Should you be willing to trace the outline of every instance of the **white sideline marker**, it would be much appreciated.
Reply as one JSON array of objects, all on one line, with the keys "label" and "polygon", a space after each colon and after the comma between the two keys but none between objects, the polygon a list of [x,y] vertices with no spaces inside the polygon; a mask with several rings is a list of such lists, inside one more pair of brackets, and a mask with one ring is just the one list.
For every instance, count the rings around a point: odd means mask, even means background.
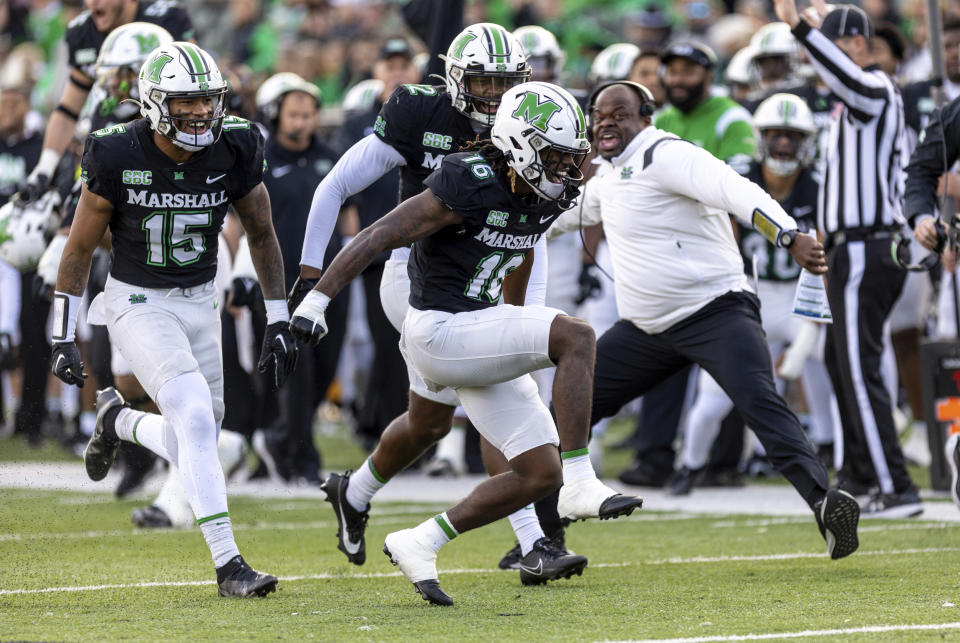
[{"label": "white sideline marker", "polygon": [[702,643],[744,641],[786,639],[848,635],[866,633],[879,633],[903,631],[931,631],[960,629],[960,623],[953,623],[902,625],[865,626],[852,628],[817,630],[810,630],[795,632],[717,636],[663,639],[649,639],[629,641],[605,642],[606,643]]}]

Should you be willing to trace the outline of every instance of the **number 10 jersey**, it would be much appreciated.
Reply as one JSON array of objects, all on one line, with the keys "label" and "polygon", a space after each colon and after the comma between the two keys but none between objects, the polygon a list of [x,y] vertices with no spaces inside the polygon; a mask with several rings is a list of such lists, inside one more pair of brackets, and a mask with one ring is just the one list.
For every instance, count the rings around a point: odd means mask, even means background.
[{"label": "number 10 jersey", "polygon": [[123,282],[148,288],[191,287],[211,281],[216,274],[218,237],[229,203],[244,197],[261,182],[264,168],[263,138],[258,129],[245,119],[226,117],[220,139],[212,146],[196,153],[184,163],[178,164],[165,155],[156,145],[149,122],[143,119],[93,132],[87,137],[81,165],[81,178],[88,190],[109,201],[115,209],[109,225],[112,237],[111,276]]}]

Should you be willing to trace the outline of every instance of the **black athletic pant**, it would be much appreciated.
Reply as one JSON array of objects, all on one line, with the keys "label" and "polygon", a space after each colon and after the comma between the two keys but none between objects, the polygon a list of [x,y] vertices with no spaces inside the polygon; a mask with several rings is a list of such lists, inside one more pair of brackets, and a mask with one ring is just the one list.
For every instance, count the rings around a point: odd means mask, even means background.
[{"label": "black athletic pant", "polygon": [[833,322],[828,328],[825,359],[838,402],[843,432],[844,455],[839,474],[843,480],[867,486],[878,485],[883,493],[903,492],[912,486],[893,422],[891,401],[881,373],[881,357],[883,350],[883,326],[902,289],[907,274],[894,264],[890,251],[890,237],[862,241],[849,241],[830,248],[827,254],[828,268],[827,291]]},{"label": "black athletic pant", "polygon": [[390,322],[383,310],[380,295],[380,286],[384,264],[369,266],[362,274],[366,306],[366,315],[374,349],[372,362],[366,387],[357,415],[357,432],[364,440],[374,444],[378,441],[382,432],[391,421],[405,412],[408,406],[409,388],[406,365],[398,346],[400,335]]},{"label": "black athletic pant", "polygon": [[645,394],[639,415],[637,432],[635,438],[637,460],[648,464],[659,473],[668,476],[672,473],[676,455],[673,444],[678,432],[679,424],[691,372],[691,368],[684,368],[657,385]]},{"label": "black athletic pant", "polygon": [[321,466],[321,458],[313,440],[313,422],[317,408],[324,398],[335,376],[346,331],[347,310],[349,303],[349,287],[345,289],[330,301],[325,316],[329,331],[316,347],[312,348],[298,341],[298,361],[296,369],[290,376],[282,389],[277,394],[279,414],[271,426],[269,440],[280,447],[278,467],[282,474],[300,476],[312,481],[318,480]]},{"label": "black athletic pant", "polygon": [[616,413],[624,404],[645,393],[657,384],[692,363],[699,364],[718,382],[762,442],[772,463],[791,483],[811,508],[824,497],[829,484],[826,470],[807,439],[799,422],[775,388],[772,365],[759,314],[759,302],[753,294],[744,292],[728,292],[662,333],[651,335],[639,329],[629,321],[621,319],[598,340],[591,424]]},{"label": "black athletic pant", "polygon": [[20,325],[21,339],[20,351],[23,381],[21,404],[15,419],[16,431],[34,440],[42,439],[42,423],[46,415],[46,385],[50,367],[51,348],[46,337],[47,319],[51,303],[38,297],[32,297],[33,283],[36,272],[22,273],[21,281],[22,303],[19,321]]}]

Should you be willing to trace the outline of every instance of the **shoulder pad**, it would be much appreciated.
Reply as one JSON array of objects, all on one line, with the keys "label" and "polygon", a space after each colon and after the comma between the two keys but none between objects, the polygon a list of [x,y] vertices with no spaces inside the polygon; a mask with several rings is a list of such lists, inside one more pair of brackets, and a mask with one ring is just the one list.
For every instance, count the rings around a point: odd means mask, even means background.
[{"label": "shoulder pad", "polygon": [[75,28],[84,24],[90,16],[90,10],[85,10],[79,14],[74,18],[67,24],[67,29]]},{"label": "shoulder pad", "polygon": [[144,8],[144,16],[155,17],[161,17],[167,14],[169,10],[180,6],[176,0],[156,0]]}]

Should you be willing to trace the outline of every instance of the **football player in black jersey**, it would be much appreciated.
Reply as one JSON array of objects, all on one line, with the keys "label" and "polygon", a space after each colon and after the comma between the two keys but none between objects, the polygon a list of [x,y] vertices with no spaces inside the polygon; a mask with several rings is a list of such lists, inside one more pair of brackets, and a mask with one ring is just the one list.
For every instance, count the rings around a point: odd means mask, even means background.
[{"label": "football player in black jersey", "polygon": [[[561,211],[572,206],[582,176],[579,167],[588,152],[585,119],[574,98],[563,89],[546,83],[525,83],[503,93],[489,142],[481,142],[444,159],[439,170],[425,180],[426,189],[365,230],[339,254],[294,313],[290,327],[302,340],[315,344],[327,331],[323,313],[328,302],[382,250],[411,246],[409,309],[402,329],[401,348],[420,381],[432,392],[452,387],[479,431],[508,460],[508,469],[480,484],[465,501],[414,528],[388,534],[384,550],[427,601],[443,605],[453,604],[437,583],[436,555],[441,546],[461,532],[485,525],[561,488],[560,505],[571,519],[628,515],[642,500],[617,494],[598,481],[586,453],[589,395],[586,389],[595,348],[593,331],[586,323],[546,306],[522,306],[535,246]],[[409,442],[403,443],[385,434],[373,456],[401,470],[437,438],[428,431],[409,431]],[[529,372],[557,365],[554,394],[560,436]],[[521,562],[521,580],[526,584],[544,582],[548,567],[539,551],[550,542],[544,538],[536,542]],[[430,427],[429,418],[418,418],[420,407],[410,404],[410,427]],[[579,564],[564,571],[566,575],[582,572],[586,559],[567,555]]]},{"label": "football player in black jersey", "polygon": [[92,253],[109,226],[112,241],[110,278],[91,308],[102,307],[111,338],[163,415],[132,410],[113,387],[98,392],[96,427],[83,455],[88,475],[98,481],[109,472],[121,440],[138,442],[177,466],[192,509],[213,556],[221,596],[265,595],[276,588],[277,578],[252,570],[238,553],[228,512],[224,476],[217,455],[217,434],[223,414],[223,378],[217,293],[212,281],[216,271],[217,237],[230,202],[243,224],[264,295],[268,322],[259,369],[270,368],[278,388],[296,365],[296,345],[286,323],[282,256],[271,222],[269,198],[263,185],[263,138],[246,120],[223,115],[226,84],[211,56],[191,43],[175,42],[157,49],[143,66],[138,79],[144,119],[94,132],[86,139],[81,175],[84,185],[58,273],[54,305],[52,371],[65,382],[82,386],[85,375],[74,340],[79,301],[85,287]]},{"label": "football player in black jersey", "polygon": [[[822,446],[833,441],[831,410],[833,393],[823,360],[806,360],[819,336],[819,325],[792,315],[796,285],[801,269],[787,249],[773,246],[757,231],[735,220],[737,236],[747,274],[754,276],[757,295],[761,302],[761,319],[774,362],[782,365],[778,373],[782,378],[795,379],[803,372],[809,375],[804,382],[814,426],[812,431],[815,445]],[[800,97],[787,93],[776,93],[759,104],[753,118],[758,140],[757,159],[752,160],[746,176],[774,197],[797,222],[802,233],[816,228],[816,209],[819,186],[813,177],[812,163],[817,129],[811,110]],[[688,413],[680,469],[667,481],[666,490],[670,495],[687,495],[698,481],[720,429],[720,424],[733,409],[734,404],[709,373],[701,369],[698,378],[696,400]],[[783,379],[776,382],[782,389]]]},{"label": "football player in black jersey", "polygon": [[85,0],[87,9],[68,24],[65,38],[68,49],[69,79],[59,103],[50,117],[44,137],[43,149],[40,159],[19,191],[19,200],[29,202],[38,198],[45,192],[62,154],[72,139],[79,115],[95,82],[95,66],[101,46],[109,33],[121,25],[133,22],[148,22],[164,27],[176,40],[185,41],[194,39],[194,28],[185,8],[173,0]]},{"label": "football player in black jersey", "polygon": [[[424,179],[438,166],[444,156],[488,132],[496,108],[505,89],[530,77],[521,46],[509,32],[496,24],[482,23],[468,27],[454,38],[446,56],[446,91],[429,85],[401,85],[385,103],[374,125],[374,132],[350,148],[316,190],[304,241],[300,278],[291,292],[291,309],[295,308],[319,276],[327,243],[343,202],[399,165],[402,200],[422,192]],[[411,385],[409,411],[392,421],[382,434],[379,448],[354,474],[330,474],[324,487],[338,519],[338,547],[354,565],[365,562],[364,531],[371,499],[386,481],[409,465],[421,452],[450,431],[455,409],[460,403],[454,390],[431,391],[407,365]],[[410,284],[407,274],[408,248],[395,249],[386,263],[380,289],[383,308],[391,323],[400,331],[408,308]],[[534,509],[523,507],[509,517],[525,553],[545,534]],[[546,243],[541,241],[540,259],[535,261],[525,303],[543,303],[546,273]],[[491,475],[506,470],[508,465],[494,448],[484,448],[484,462]],[[567,560],[562,543],[542,553],[558,574]],[[563,530],[554,504],[552,510],[555,526],[547,536],[562,538]],[[410,417],[418,418],[420,425],[410,426]]]}]

